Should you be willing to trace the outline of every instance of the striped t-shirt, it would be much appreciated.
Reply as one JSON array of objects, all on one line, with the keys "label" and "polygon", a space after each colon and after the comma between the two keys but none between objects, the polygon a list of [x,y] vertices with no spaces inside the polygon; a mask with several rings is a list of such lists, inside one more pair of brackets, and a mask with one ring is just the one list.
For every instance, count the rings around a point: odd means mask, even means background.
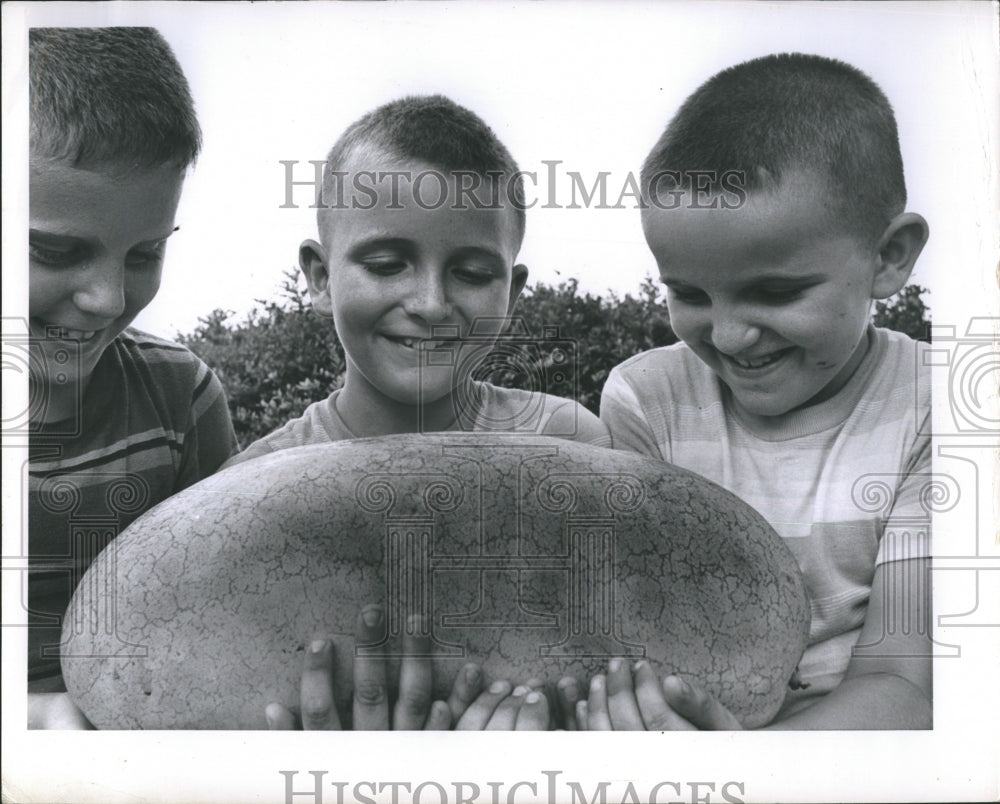
[{"label": "striped t-shirt", "polygon": [[790,694],[785,706],[831,691],[841,681],[865,617],[875,566],[889,561],[929,555],[928,539],[899,538],[891,524],[904,523],[906,533],[929,533],[928,514],[919,499],[931,468],[929,381],[917,381],[924,362],[918,355],[922,345],[899,333],[869,327],[869,351],[851,379],[832,399],[789,413],[766,426],[743,420],[731,403],[727,387],[684,343],[651,350],[625,361],[611,372],[602,394],[601,416],[610,430],[614,447],[643,453],[689,469],[725,487],[757,509],[781,535],[802,568],[810,601],[812,618],[808,647],[799,666],[799,679],[810,686]]},{"label": "striped t-shirt", "polygon": [[[58,656],[62,619],[76,585],[97,553],[140,514],[178,491],[213,473],[238,448],[221,383],[211,370],[186,348],[129,328],[108,346],[93,372],[76,421],[45,424],[30,438],[29,495],[29,690],[35,692],[63,690]],[[102,606],[96,616],[103,619],[113,608]],[[97,627],[113,627],[107,622],[97,622]]]}]

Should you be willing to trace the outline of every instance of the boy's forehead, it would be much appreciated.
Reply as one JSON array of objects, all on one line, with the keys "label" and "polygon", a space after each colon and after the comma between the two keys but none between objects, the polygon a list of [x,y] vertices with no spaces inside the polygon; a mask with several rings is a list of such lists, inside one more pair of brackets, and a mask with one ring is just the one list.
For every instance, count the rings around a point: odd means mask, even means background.
[{"label": "boy's forehead", "polygon": [[475,231],[501,241],[516,254],[519,244],[517,215],[506,177],[485,175],[469,170],[454,170],[382,152],[353,154],[340,169],[328,177],[318,213],[318,221],[321,237],[332,237],[344,229],[378,231],[389,237],[395,232],[419,232],[422,225],[449,226],[456,231]]},{"label": "boy's forehead", "polygon": [[183,184],[184,171],[173,166],[138,169],[119,164],[76,165],[67,160],[32,159],[29,165],[29,214],[31,225],[45,225],[54,233],[85,235],[92,230],[106,232],[119,229],[160,231],[171,227]]},{"label": "boy's forehead", "polygon": [[780,182],[747,194],[736,203],[724,204],[725,197],[690,191],[672,197],[669,204],[649,205],[642,210],[642,224],[647,241],[662,270],[670,268],[671,262],[719,258],[767,261],[779,261],[798,251],[808,248],[831,237],[839,237],[845,234],[838,205],[827,190],[822,179],[806,171],[789,171]]}]

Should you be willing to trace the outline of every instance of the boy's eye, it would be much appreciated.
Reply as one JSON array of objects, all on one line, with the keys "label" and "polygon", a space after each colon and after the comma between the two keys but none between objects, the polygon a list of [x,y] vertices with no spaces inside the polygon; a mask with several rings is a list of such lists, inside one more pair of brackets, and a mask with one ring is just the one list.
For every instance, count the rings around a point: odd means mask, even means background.
[{"label": "boy's eye", "polygon": [[669,295],[677,301],[684,304],[706,304],[710,303],[709,297],[702,291],[692,288],[682,288],[671,286],[668,289]]},{"label": "boy's eye", "polygon": [[407,265],[404,261],[392,259],[384,260],[368,260],[361,262],[364,269],[377,275],[384,276],[388,276],[404,271]]},{"label": "boy's eye", "polygon": [[461,281],[476,285],[484,285],[490,283],[495,278],[495,274],[492,270],[473,266],[459,266],[454,269],[453,273]]},{"label": "boy's eye", "polygon": [[129,252],[126,257],[126,266],[136,268],[159,264],[163,258],[165,247],[165,241],[161,241],[153,246],[134,250]]},{"label": "boy's eye", "polygon": [[765,303],[777,304],[793,301],[801,297],[802,293],[802,288],[796,287],[762,287],[755,289],[754,294]]},{"label": "boy's eye", "polygon": [[85,250],[77,246],[66,248],[56,248],[46,247],[29,241],[29,258],[36,263],[51,267],[67,267],[81,261],[85,256]]}]

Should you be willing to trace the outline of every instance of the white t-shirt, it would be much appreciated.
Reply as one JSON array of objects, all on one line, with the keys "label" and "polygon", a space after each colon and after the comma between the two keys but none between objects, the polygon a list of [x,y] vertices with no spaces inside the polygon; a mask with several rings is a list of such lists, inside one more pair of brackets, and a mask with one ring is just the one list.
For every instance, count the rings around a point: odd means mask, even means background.
[{"label": "white t-shirt", "polygon": [[810,686],[790,694],[785,707],[835,688],[842,679],[866,613],[875,566],[892,560],[929,556],[929,514],[919,499],[931,470],[929,382],[918,382],[918,372],[926,372],[920,352],[925,346],[900,333],[870,327],[870,349],[849,382],[832,398],[765,423],[745,421],[732,403],[727,387],[684,343],[651,350],[632,357],[612,370],[603,391],[600,416],[610,430],[613,446],[658,458],[701,474],[728,489],[756,508],[783,538],[801,567],[810,600],[812,619],[808,646],[799,667],[799,679]]},{"label": "white t-shirt", "polygon": [[[575,401],[543,393],[504,388],[484,382],[473,382],[473,388],[476,395],[476,415],[470,429],[475,432],[505,432],[561,437],[607,448],[611,443],[605,427],[595,415]],[[336,401],[340,393],[340,388],[325,399],[312,404],[298,417],[253,443],[227,463],[227,467],[256,457],[287,448],[356,438],[338,413]]]}]

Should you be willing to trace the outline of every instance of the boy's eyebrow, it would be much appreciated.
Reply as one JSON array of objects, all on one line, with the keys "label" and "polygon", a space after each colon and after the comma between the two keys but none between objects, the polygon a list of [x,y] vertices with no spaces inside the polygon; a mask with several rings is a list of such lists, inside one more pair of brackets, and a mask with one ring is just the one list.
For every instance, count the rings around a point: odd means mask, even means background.
[{"label": "boy's eyebrow", "polygon": [[414,241],[404,238],[377,235],[362,240],[352,245],[348,255],[353,256],[378,248],[387,248],[401,250],[413,250],[416,245]]},{"label": "boy's eyebrow", "polygon": [[[354,258],[367,252],[380,248],[387,248],[410,252],[415,252],[419,250],[419,245],[414,241],[406,238],[374,236],[355,243],[348,253],[348,256]],[[488,247],[471,245],[459,247],[454,253],[463,256],[479,256],[502,265],[504,261],[503,255],[497,250]]]},{"label": "boy's eyebrow", "polygon": [[[86,242],[90,240],[87,236],[68,232],[48,231],[33,228],[29,228],[29,237],[33,237],[41,239],[47,239],[56,241],[61,240],[83,241]],[[155,236],[147,240],[141,241],[135,245],[142,245],[164,241],[180,229],[180,225],[176,225],[167,233],[161,236]]]}]

